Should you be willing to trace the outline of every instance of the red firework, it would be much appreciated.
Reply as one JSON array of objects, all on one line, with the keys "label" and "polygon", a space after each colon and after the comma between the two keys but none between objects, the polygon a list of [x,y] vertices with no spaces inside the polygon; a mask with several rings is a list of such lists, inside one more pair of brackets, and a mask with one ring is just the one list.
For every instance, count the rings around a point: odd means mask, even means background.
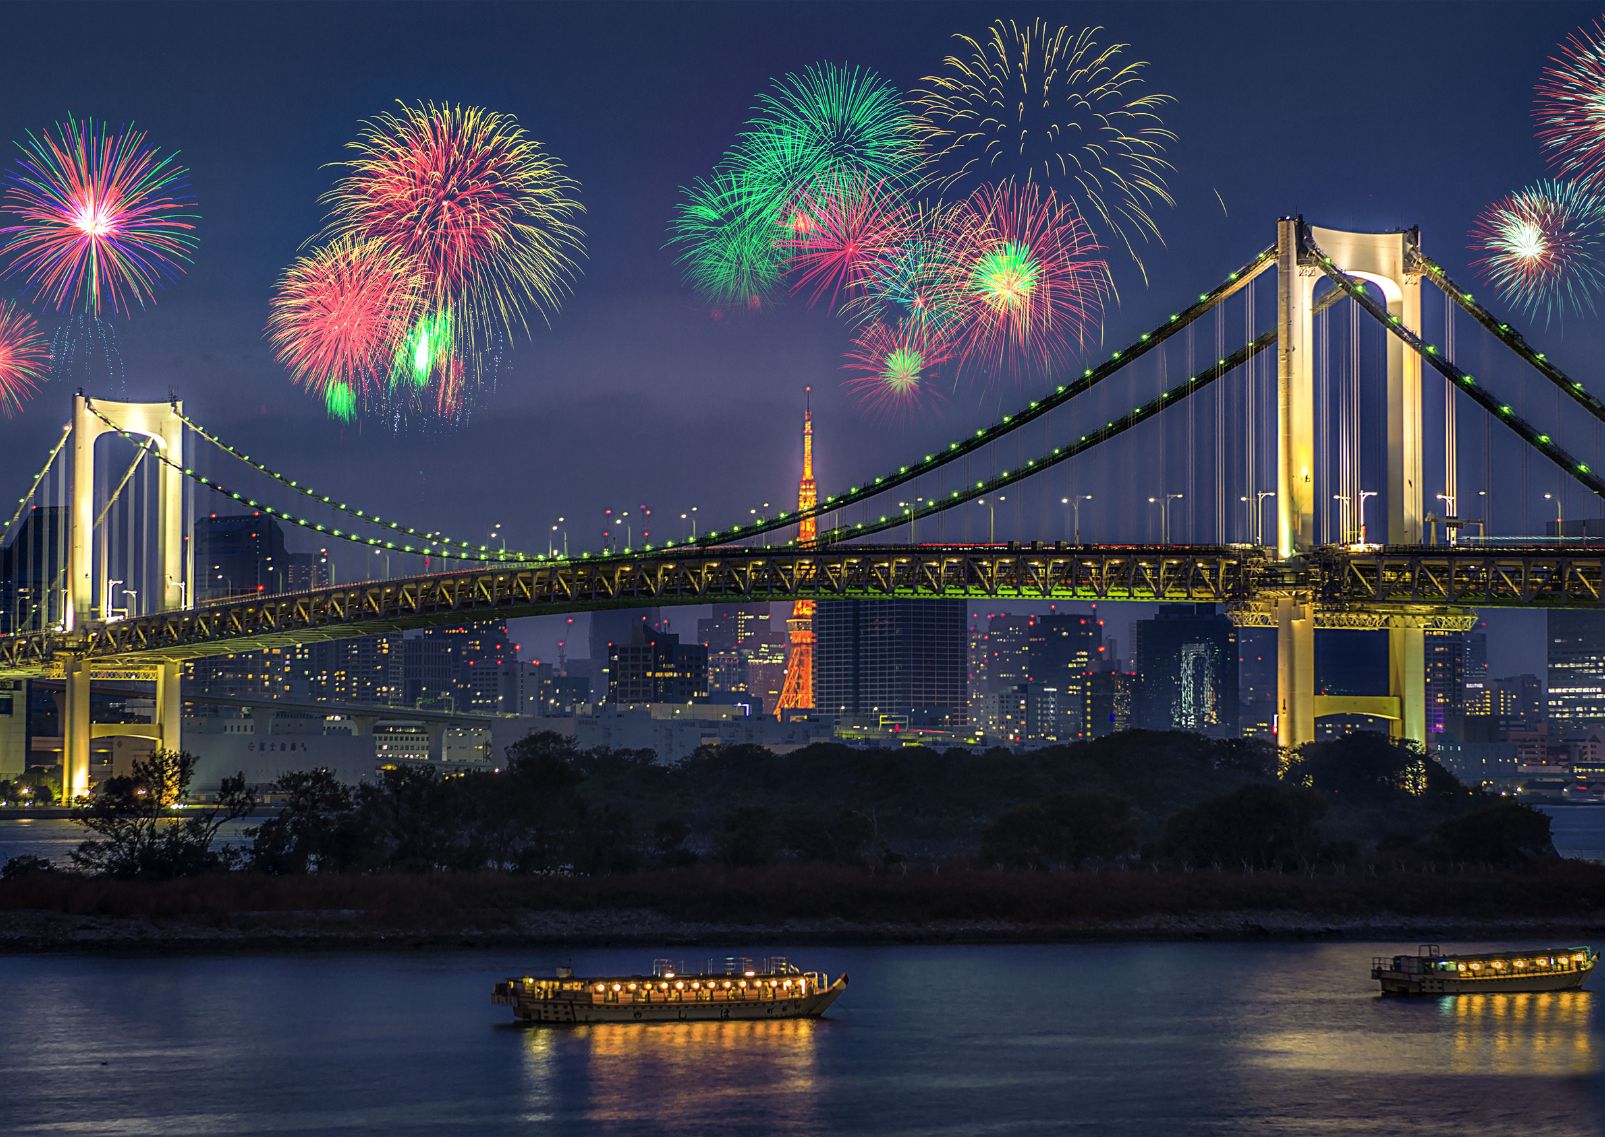
[{"label": "red firework", "polygon": [[844,366],[852,374],[845,384],[867,408],[893,417],[905,415],[924,403],[939,400],[942,396],[933,381],[935,371],[950,359],[950,349],[925,321],[906,318],[895,323],[877,320],[867,326],[858,336],[845,356]]},{"label": "red firework", "polygon": [[944,310],[952,312],[954,351],[962,363],[1015,374],[1026,366],[1050,366],[1065,355],[1072,344],[1080,345],[1095,337],[1106,299],[1112,294],[1110,273],[1088,228],[1074,210],[1034,183],[1009,183],[982,187],[958,204],[947,217],[950,244],[942,260],[939,289]]},{"label": "red firework", "polygon": [[904,196],[884,183],[858,178],[837,181],[832,188],[811,190],[794,206],[789,236],[779,243],[789,257],[794,289],[810,291],[809,303],[816,303],[827,294],[833,307],[844,293],[850,298],[883,273],[887,264],[897,256],[910,231],[912,213]]},{"label": "red firework", "polygon": [[28,313],[11,303],[0,300],[0,413],[11,418],[37,390],[47,377],[51,359],[48,341],[39,331],[36,323]]},{"label": "red firework", "polygon": [[377,393],[392,373],[396,349],[421,309],[418,279],[402,262],[377,243],[339,240],[295,262],[280,281],[272,301],[267,331],[278,358],[297,383],[321,395],[333,384],[347,385],[359,398]]},{"label": "red firework", "polygon": [[1560,174],[1596,184],[1605,173],[1605,26],[1598,21],[1591,27],[1581,28],[1569,35],[1541,74],[1535,93],[1534,115],[1539,141],[1552,167]]}]

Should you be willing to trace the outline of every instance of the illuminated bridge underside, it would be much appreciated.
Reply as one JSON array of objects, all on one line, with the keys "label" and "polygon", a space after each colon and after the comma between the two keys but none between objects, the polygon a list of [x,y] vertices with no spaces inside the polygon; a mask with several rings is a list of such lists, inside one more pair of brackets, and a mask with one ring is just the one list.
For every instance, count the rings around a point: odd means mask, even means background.
[{"label": "illuminated bridge underside", "polygon": [[78,633],[0,637],[0,676],[23,677],[56,673],[67,656],[85,659],[100,667],[193,659],[251,649],[352,637],[433,625],[632,607],[686,605],[718,602],[904,598],[1201,602],[1226,605],[1239,624],[1274,627],[1274,605],[1281,596],[1313,601],[1319,627],[1366,629],[1413,626],[1441,632],[1469,628],[1474,607],[1589,607],[1599,605],[1605,582],[1605,549],[1490,550],[1404,547],[1372,550],[1321,549],[1309,558],[1280,563],[1249,547],[1106,548],[1045,545],[1011,550],[856,546],[839,550],[727,549],[698,554],[572,563],[512,570],[469,571],[338,587],[103,623],[88,622]]}]

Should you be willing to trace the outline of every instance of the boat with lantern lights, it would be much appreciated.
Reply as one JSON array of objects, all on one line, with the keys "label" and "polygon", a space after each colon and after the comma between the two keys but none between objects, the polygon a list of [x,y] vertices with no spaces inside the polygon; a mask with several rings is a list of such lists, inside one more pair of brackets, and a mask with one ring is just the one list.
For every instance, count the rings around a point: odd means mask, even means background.
[{"label": "boat with lantern lights", "polygon": [[1471,954],[1444,954],[1436,943],[1420,946],[1416,954],[1373,958],[1372,977],[1380,982],[1382,994],[1433,995],[1546,992],[1580,989],[1594,967],[1597,957],[1591,947],[1547,948]]},{"label": "boat with lantern lights", "polygon": [[820,1017],[846,989],[848,979],[845,973],[832,980],[824,972],[802,971],[780,956],[755,963],[744,957],[728,957],[717,967],[711,960],[701,972],[688,973],[665,958],[654,961],[650,975],[576,977],[570,967],[557,967],[555,977],[516,976],[495,984],[492,1003],[511,1007],[515,1017],[526,1022],[551,1024],[624,1023],[811,1018]]}]

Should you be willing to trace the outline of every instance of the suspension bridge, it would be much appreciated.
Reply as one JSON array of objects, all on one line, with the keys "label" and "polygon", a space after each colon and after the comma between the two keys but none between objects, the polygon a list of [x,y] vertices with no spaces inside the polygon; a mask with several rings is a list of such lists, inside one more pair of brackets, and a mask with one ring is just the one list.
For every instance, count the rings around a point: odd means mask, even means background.
[{"label": "suspension bridge", "polygon": [[[92,682],[154,682],[153,740],[179,746],[183,664],[206,656],[441,624],[625,607],[853,598],[1219,603],[1240,625],[1276,630],[1278,742],[1293,747],[1313,738],[1318,716],[1359,712],[1387,719],[1395,735],[1427,741],[1425,635],[1468,630],[1479,607],[1599,606],[1605,582],[1605,545],[1490,534],[1497,466],[1548,471],[1559,534],[1561,500],[1605,497],[1605,484],[1580,453],[1597,453],[1605,405],[1475,299],[1422,251],[1417,230],[1363,233],[1326,229],[1284,216],[1272,244],[1124,347],[972,433],[792,511],[749,510],[746,519],[674,541],[573,553],[512,551],[420,529],[333,498],[233,447],[171,403],[110,402],[78,394],[71,418],[3,530],[10,576],[0,602],[0,678],[63,680],[64,785],[71,796],[86,792],[91,738],[132,728],[91,722]],[[1065,463],[1147,438],[1136,459],[1145,469],[1180,464],[1193,491],[1151,496],[1161,539],[1124,542],[947,540],[944,527],[961,506],[1032,496],[1051,503]],[[385,563],[381,578],[295,587],[212,580],[195,561],[195,518],[222,508],[264,517]],[[1367,697],[1321,695],[1315,678],[1315,629],[1385,631],[1390,649],[1387,694]],[[1459,439],[1482,429],[1482,517],[1461,516]],[[1458,365],[1457,319],[1485,332],[1478,359],[1496,350],[1504,370],[1487,382]],[[1441,340],[1426,336],[1422,286],[1442,294]],[[1152,446],[1158,423],[1184,424],[1186,447]],[[1224,309],[1243,306],[1243,342],[1228,350]],[[1187,542],[1171,540],[1171,505],[1188,498]],[[1255,294],[1274,281],[1274,323],[1261,328]],[[1442,493],[1427,497],[1428,442],[1441,466]],[[1384,512],[1378,532],[1365,525],[1369,498]],[[113,443],[126,445],[127,463],[110,464]],[[1121,477],[1080,474],[1079,488]],[[1262,524],[1265,501],[1275,501],[1275,527]],[[1442,432],[1426,427],[1431,408],[1443,414]],[[1332,311],[1348,308],[1347,341]]]}]

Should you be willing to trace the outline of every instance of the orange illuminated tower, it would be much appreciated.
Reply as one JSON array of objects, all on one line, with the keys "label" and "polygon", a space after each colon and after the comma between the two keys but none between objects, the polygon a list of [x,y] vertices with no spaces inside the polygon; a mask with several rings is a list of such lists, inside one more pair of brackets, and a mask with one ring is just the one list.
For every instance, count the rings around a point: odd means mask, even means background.
[{"label": "orange illuminated tower", "polygon": [[[784,683],[775,711],[777,718],[792,709],[810,710],[814,708],[814,642],[813,619],[815,603],[807,598],[794,601],[792,612],[787,622],[789,645]],[[798,510],[804,514],[799,524],[798,541],[799,546],[810,546],[816,538],[816,520],[809,512],[816,506],[817,492],[813,471],[810,387],[805,389],[805,413],[803,437],[803,464],[798,495]]]}]

